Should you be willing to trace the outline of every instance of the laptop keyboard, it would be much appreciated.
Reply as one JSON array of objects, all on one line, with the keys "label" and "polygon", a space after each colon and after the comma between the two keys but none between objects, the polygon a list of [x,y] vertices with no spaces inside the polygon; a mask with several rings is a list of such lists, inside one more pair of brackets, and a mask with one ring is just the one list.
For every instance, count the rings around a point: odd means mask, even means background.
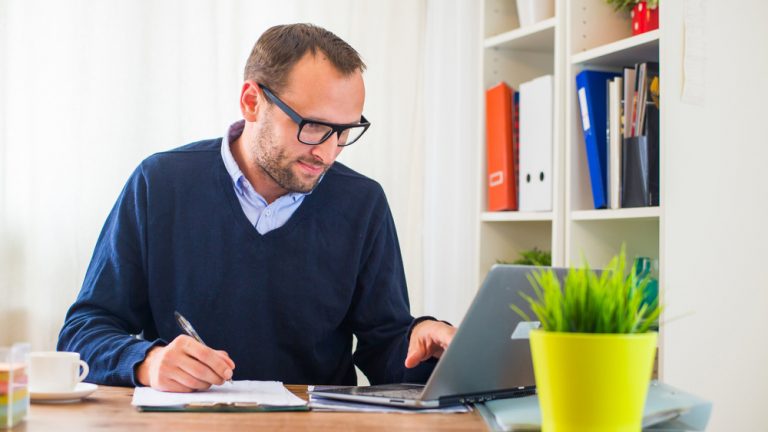
[{"label": "laptop keyboard", "polygon": [[354,394],[369,396],[390,398],[414,400],[419,399],[423,389],[419,388],[415,388],[399,390],[383,390],[372,388],[367,389],[367,391],[355,391]]},{"label": "laptop keyboard", "polygon": [[325,392],[344,393],[354,395],[404,399],[419,399],[423,390],[423,385],[417,385],[389,384],[383,385],[356,387],[352,387],[324,390]]}]

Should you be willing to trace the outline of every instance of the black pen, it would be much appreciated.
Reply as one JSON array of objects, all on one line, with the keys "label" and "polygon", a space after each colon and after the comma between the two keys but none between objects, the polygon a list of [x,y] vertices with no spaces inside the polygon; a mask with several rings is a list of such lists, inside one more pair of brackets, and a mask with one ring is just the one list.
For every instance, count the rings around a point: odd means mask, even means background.
[{"label": "black pen", "polygon": [[[178,311],[174,311],[175,318],[177,323],[184,333],[196,340],[198,342],[205,346],[207,346],[196,331],[188,320],[181,315]],[[232,384],[232,379],[229,379],[225,381]]]}]

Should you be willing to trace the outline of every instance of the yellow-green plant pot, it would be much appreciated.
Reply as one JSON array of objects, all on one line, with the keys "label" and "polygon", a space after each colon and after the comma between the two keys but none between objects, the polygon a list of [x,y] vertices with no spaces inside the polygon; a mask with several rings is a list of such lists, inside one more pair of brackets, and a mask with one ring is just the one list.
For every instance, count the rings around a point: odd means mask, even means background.
[{"label": "yellow-green plant pot", "polygon": [[550,332],[536,330],[531,332],[530,339],[534,370],[542,418],[542,432],[609,432],[640,431],[645,400],[652,371],[657,339],[656,332],[637,334],[598,334]]}]

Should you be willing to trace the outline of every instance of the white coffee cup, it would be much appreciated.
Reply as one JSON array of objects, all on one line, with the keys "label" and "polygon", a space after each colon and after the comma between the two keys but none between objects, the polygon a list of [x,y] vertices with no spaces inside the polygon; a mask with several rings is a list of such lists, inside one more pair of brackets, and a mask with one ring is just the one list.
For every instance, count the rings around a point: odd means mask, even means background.
[{"label": "white coffee cup", "polygon": [[85,379],[89,372],[89,368],[86,362],[80,359],[79,353],[73,352],[62,352],[49,351],[45,352],[33,352],[29,354],[29,388],[31,392],[66,392],[73,391],[76,385]]}]

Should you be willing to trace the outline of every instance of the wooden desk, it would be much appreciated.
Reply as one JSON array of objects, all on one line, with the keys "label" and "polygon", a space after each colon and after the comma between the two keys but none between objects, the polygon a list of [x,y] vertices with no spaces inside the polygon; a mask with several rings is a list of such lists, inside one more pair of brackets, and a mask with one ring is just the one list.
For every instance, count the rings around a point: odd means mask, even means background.
[{"label": "wooden desk", "polygon": [[[130,404],[133,388],[99,386],[98,390],[82,402],[73,404],[32,404],[28,418],[11,431],[53,431],[57,432],[102,430],[107,431],[161,431],[165,432],[184,431],[275,430],[288,431],[305,430],[336,431],[405,431],[428,430],[463,431],[483,431],[487,428],[478,412],[459,414],[401,414],[367,413],[293,412],[271,413],[140,413]],[[288,385],[289,390],[306,400],[306,386]]]}]

